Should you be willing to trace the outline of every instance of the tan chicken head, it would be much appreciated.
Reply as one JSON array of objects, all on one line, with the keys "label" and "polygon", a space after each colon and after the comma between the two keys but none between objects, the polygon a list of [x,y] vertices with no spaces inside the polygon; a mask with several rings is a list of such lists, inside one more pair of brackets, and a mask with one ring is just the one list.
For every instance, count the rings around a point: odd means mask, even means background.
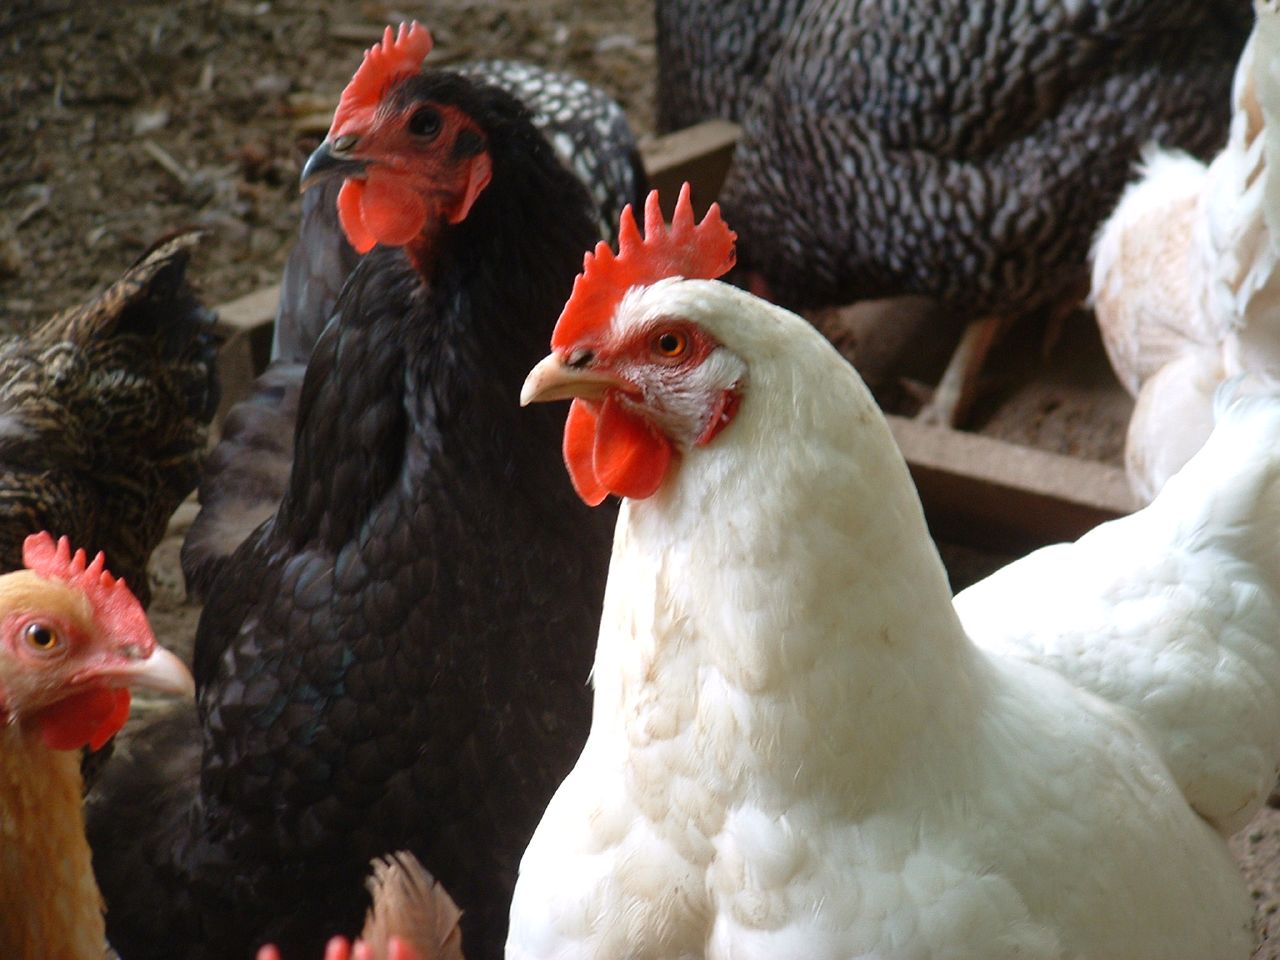
[{"label": "tan chicken head", "polygon": [[191,674],[178,658],[159,645],[140,605],[125,583],[106,571],[103,553],[87,564],[84,550],[72,552],[66,536],[56,543],[47,532],[26,537],[23,548],[24,569],[0,576],[0,725],[19,723],[34,728],[50,749],[99,748],[118,731],[128,717],[131,686],[191,697],[195,691]]}]

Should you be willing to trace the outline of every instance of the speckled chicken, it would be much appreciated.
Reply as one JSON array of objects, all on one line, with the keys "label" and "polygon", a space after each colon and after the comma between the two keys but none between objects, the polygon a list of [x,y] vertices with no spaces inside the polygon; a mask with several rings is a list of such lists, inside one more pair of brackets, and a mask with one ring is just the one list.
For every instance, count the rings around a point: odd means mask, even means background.
[{"label": "speckled chicken", "polygon": [[1146,156],[1140,181],[1130,187],[1099,233],[1093,259],[1092,296],[1097,319],[1115,373],[1137,402],[1128,429],[1125,460],[1131,488],[1146,503],[1207,439],[1213,426],[1213,400],[1217,386],[1230,377],[1247,376],[1258,386],[1280,379],[1280,99],[1280,10],[1275,0],[1259,1],[1257,26],[1241,58],[1234,82],[1229,143],[1208,165],[1177,151],[1153,150]]},{"label": "speckled chicken", "polygon": [[317,957],[332,934],[356,935],[368,900],[360,881],[371,858],[404,848],[414,853],[457,900],[470,960],[500,957],[517,861],[549,796],[580,750],[590,718],[589,674],[613,519],[593,516],[577,501],[562,470],[557,416],[520,410],[517,401],[524,371],[540,353],[587,250],[598,238],[597,205],[538,130],[525,106],[506,90],[448,70],[422,69],[430,34],[416,23],[374,45],[344,91],[328,136],[303,168],[308,190],[337,179],[340,229],[363,256],[348,278],[309,358],[299,394],[294,453],[279,508],[239,546],[210,586],[194,645],[199,716],[174,715],[132,738],[127,755],[112,759],[88,811],[95,867],[108,907],[108,936],[126,960],[225,960],[274,942],[285,958]]},{"label": "speckled chicken", "polygon": [[[318,336],[328,322],[340,290],[360,258],[338,225],[337,198],[341,183],[331,181],[303,194],[300,235],[285,268],[275,325],[271,367],[255,382],[251,395],[230,410],[220,442],[211,455],[200,486],[201,511],[188,533],[181,556],[189,590],[196,597],[202,596],[223,562],[243,539],[274,511],[284,490],[293,453],[293,430],[305,366]],[[533,122],[562,162],[588,188],[597,207],[601,235],[611,236],[623,206],[641,199],[646,182],[635,140],[620,106],[600,90],[579,79],[532,65],[509,61],[482,61],[454,67],[459,75],[510,91],[530,110]]]},{"label": "speckled chicken", "polygon": [[188,232],[157,245],[108,289],[81,306],[63,312],[28,333],[0,340],[0,571],[19,568],[24,537],[41,529],[68,536],[88,550],[105,551],[113,571],[125,578],[145,606],[150,594],[145,565],[177,505],[195,487],[205,454],[209,425],[218,403],[213,315],[202,306],[185,278],[189,254],[199,235]]},{"label": "speckled chicken", "polygon": [[[720,202],[740,236],[741,264],[755,288],[790,308],[811,308],[903,294],[930,294],[972,323],[930,410],[932,418],[953,421],[963,417],[985,349],[1007,321],[1046,308],[1064,312],[1085,293],[1087,249],[1094,229],[1114,204],[1142,145],[1152,139],[1200,153],[1219,147],[1227,127],[1219,105],[1228,94],[1231,72],[1248,32],[1249,6],[1242,0],[1210,4],[1195,0],[1096,0],[1069,4],[1044,0],[853,0],[809,0],[796,15],[742,119],[743,133]],[[779,19],[773,14],[759,18],[769,30]]]}]

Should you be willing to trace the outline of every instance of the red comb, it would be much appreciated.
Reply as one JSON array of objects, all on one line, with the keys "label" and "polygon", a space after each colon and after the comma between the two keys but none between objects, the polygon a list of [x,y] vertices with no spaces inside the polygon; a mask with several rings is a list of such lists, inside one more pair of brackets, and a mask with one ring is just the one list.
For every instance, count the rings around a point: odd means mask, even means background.
[{"label": "red comb", "polygon": [[671,277],[714,279],[728,271],[734,264],[736,234],[724,223],[717,204],[712,203],[701,223],[695,224],[688,182],[681,187],[670,229],[665,225],[656,190],[649,193],[645,206],[645,232],[642,240],[631,206],[624,207],[620,220],[618,255],[603,241],[584,257],[584,271],[576,278],[572,293],[556,325],[551,342],[553,349],[569,348],[585,334],[606,326],[628,289]]},{"label": "red comb", "polygon": [[330,137],[334,136],[351,120],[375,110],[387,88],[402,77],[419,72],[434,43],[428,30],[416,21],[406,24],[402,22],[394,35],[391,26],[386,26],[382,40],[369,48],[365,53],[362,63],[342,92],[329,132]]},{"label": "red comb", "polygon": [[105,555],[100,551],[90,564],[84,550],[71,551],[69,538],[63,536],[56,543],[47,531],[25,537],[23,545],[23,563],[26,568],[44,578],[60,580],[81,590],[90,602],[95,616],[108,632],[137,639],[139,646],[155,645],[155,638],[143,609],[123,579],[114,578],[105,568]]}]

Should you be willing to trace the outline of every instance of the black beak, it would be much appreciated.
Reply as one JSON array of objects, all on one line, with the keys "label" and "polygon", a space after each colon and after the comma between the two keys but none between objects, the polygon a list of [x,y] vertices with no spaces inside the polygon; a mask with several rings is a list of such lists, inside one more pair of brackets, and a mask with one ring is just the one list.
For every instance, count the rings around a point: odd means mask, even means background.
[{"label": "black beak", "polygon": [[364,173],[368,161],[336,155],[333,151],[333,146],[327,138],[309,157],[302,171],[300,179],[300,192],[304,192],[318,184],[338,177],[345,178],[358,176]]}]

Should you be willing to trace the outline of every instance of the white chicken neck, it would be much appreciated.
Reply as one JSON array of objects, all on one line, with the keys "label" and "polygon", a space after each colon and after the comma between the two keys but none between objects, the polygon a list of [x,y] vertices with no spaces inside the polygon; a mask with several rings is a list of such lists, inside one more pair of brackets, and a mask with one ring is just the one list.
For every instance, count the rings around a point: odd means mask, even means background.
[{"label": "white chicken neck", "polygon": [[[953,731],[970,700],[963,693],[976,676],[972,649],[953,611],[948,583],[902,457],[865,386],[820,334],[792,315],[742,294],[739,308],[755,313],[749,326],[722,320],[711,332],[749,364],[747,387],[735,422],[706,447],[688,451],[658,493],[645,501],[625,501],[618,521],[595,667],[595,718],[588,748],[665,754],[664,742],[712,775],[737,780],[747,765],[754,777],[855,776],[890,771],[907,744],[930,742],[924,727]],[[703,314],[695,281],[667,290],[664,309],[712,328],[717,318]],[[874,784],[847,781],[831,786],[853,795],[873,792]],[[720,305],[728,289],[715,284]]]}]

